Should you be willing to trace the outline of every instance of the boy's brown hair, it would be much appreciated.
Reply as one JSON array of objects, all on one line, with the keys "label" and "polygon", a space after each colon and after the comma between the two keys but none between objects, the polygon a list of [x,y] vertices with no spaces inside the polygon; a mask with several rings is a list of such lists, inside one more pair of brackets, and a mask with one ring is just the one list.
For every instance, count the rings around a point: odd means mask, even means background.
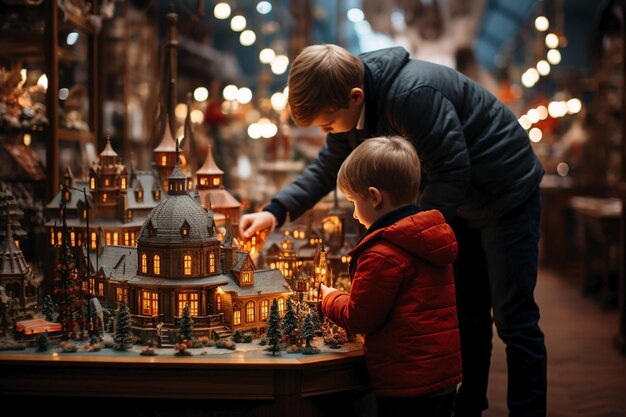
[{"label": "boy's brown hair", "polygon": [[362,195],[367,195],[369,187],[375,187],[387,193],[393,205],[416,204],[418,199],[421,176],[420,160],[412,144],[406,139],[394,136],[395,137],[377,137],[368,139],[361,144],[348,156],[339,169],[337,181],[339,189]]},{"label": "boy's brown hair", "polygon": [[289,92],[288,97],[289,110],[295,123],[300,126],[309,126],[314,118],[326,110],[336,110],[348,107],[350,93],[353,88],[362,87],[364,78],[364,65],[357,57],[341,47],[331,44],[310,45],[301,51],[292,63],[288,79]]}]

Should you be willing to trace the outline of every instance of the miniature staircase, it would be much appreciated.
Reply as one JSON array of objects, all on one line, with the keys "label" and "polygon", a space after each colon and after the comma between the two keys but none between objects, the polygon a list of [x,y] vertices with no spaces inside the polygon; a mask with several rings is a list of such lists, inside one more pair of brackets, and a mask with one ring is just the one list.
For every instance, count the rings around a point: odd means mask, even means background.
[{"label": "miniature staircase", "polygon": [[174,345],[171,341],[169,336],[169,332],[163,332],[159,335],[158,340],[158,344],[159,348],[172,348],[175,346]]},{"label": "miniature staircase", "polygon": [[212,327],[211,330],[216,334],[219,339],[222,339],[227,338],[232,336],[232,331],[226,327],[224,326],[219,326],[217,327]]}]

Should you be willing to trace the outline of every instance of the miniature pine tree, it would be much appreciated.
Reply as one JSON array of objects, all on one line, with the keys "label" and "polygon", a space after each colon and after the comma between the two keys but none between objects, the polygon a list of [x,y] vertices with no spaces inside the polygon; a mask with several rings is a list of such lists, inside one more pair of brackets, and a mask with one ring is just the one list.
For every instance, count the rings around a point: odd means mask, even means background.
[{"label": "miniature pine tree", "polygon": [[290,297],[287,298],[285,317],[284,315],[283,326],[285,334],[289,337],[290,344],[296,344],[296,332],[298,328],[298,321],[297,317],[292,301]]},{"label": "miniature pine tree", "polygon": [[280,351],[279,343],[281,338],[280,319],[280,315],[278,307],[278,303],[276,298],[274,298],[271,307],[269,321],[268,319],[267,335],[270,345],[270,349],[272,352],[273,357],[276,352]]},{"label": "miniature pine tree", "polygon": [[120,305],[116,320],[115,329],[114,341],[116,345],[116,350],[125,350],[129,349],[132,345],[130,316],[128,308],[125,302],[123,300]]},{"label": "miniature pine tree", "polygon": [[55,306],[51,296],[49,294],[44,297],[42,312],[47,321],[53,322],[55,321],[58,314],[56,312]]},{"label": "miniature pine tree", "polygon": [[306,318],[303,325],[302,332],[302,336],[306,342],[306,347],[311,347],[311,342],[315,336],[315,332],[314,319],[311,312]]},{"label": "miniature pine tree", "polygon": [[180,343],[184,340],[192,340],[193,336],[193,320],[191,319],[189,305],[187,302],[184,307],[182,313],[180,325],[179,329],[179,333]]}]

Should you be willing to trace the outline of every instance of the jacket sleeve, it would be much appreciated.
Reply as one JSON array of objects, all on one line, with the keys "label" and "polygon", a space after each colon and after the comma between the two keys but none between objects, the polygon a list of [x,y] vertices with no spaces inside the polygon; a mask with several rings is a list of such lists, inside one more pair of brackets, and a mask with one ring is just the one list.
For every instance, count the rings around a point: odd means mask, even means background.
[{"label": "jacket sleeve", "polygon": [[342,163],[352,150],[353,146],[349,138],[350,133],[327,135],[326,142],[315,159],[311,163],[294,181],[279,192],[273,197],[270,204],[263,209],[269,211],[277,217],[278,222],[277,226],[281,226],[284,222],[288,211],[291,220],[295,220],[333,190],[336,186],[337,173]]},{"label": "jacket sleeve", "polygon": [[453,105],[442,93],[428,86],[420,86],[400,96],[396,97],[389,116],[395,125],[394,129],[413,142],[421,161],[425,186],[421,196],[420,205],[424,210],[436,208],[440,210],[449,222],[455,214],[457,208],[464,198],[470,186],[471,167],[469,151],[461,122]]},{"label": "jacket sleeve", "polygon": [[388,316],[393,307],[399,289],[404,279],[404,273],[390,258],[379,253],[367,252],[360,256],[352,281],[351,289],[349,294],[341,291],[333,291],[322,300],[322,311],[330,320],[354,334],[363,334],[372,333],[385,324]]}]

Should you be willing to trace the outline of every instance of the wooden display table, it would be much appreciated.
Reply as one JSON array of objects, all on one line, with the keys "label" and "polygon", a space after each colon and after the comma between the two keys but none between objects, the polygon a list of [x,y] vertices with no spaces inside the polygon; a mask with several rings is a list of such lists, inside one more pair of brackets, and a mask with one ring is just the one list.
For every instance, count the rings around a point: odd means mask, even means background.
[{"label": "wooden display table", "polygon": [[179,411],[197,408],[202,416],[320,416],[333,394],[339,394],[344,401],[367,387],[368,382],[361,349],[344,352],[305,355],[282,352],[276,356],[263,352],[236,352],[219,355],[196,355],[187,357],[165,356],[141,356],[134,352],[117,356],[94,356],[82,353],[23,353],[19,351],[0,351],[0,398],[6,405],[8,399],[27,407],[30,412],[65,409],[67,404],[79,402],[92,405],[93,411],[108,415],[132,415],[132,410],[150,415],[171,415],[164,412],[169,406]]}]

